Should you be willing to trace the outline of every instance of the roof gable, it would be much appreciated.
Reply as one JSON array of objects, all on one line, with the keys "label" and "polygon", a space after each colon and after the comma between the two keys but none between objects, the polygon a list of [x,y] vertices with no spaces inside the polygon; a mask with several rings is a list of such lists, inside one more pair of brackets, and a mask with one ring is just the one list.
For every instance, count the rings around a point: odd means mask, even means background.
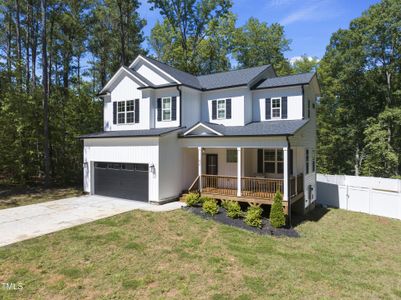
[{"label": "roof gable", "polygon": [[182,134],[185,136],[222,136],[222,133],[208,126],[203,123],[198,123],[191,128]]},{"label": "roof gable", "polygon": [[99,93],[99,95],[102,95],[106,93],[111,91],[115,85],[119,83],[125,76],[127,76],[133,80],[139,85],[142,87],[142,86],[146,86],[148,83],[146,79],[142,78],[135,72],[123,66],[113,75],[113,76],[102,89]]}]

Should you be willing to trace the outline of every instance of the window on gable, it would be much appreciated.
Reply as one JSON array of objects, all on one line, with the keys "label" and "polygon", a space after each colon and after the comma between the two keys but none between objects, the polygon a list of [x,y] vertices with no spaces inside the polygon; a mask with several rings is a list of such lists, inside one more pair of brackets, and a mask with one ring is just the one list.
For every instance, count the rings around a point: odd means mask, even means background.
[{"label": "window on gable", "polygon": [[165,97],[163,98],[162,99],[162,121],[171,121],[171,109],[172,111],[171,97]]},{"label": "window on gable", "polygon": [[227,163],[237,163],[237,150],[235,149],[227,149],[226,157]]},{"label": "window on gable", "polygon": [[273,119],[280,119],[281,117],[281,98],[272,98],[271,101],[271,114]]},{"label": "window on gable", "polygon": [[129,123],[134,123],[134,100],[130,100],[126,102],[126,122]]},{"label": "window on gable", "polygon": [[119,101],[117,107],[118,107],[117,111],[118,115],[118,124],[124,124],[125,122],[125,101]]},{"label": "window on gable", "polygon": [[117,123],[119,124],[134,123],[135,121],[135,115],[134,111],[135,109],[134,100],[129,100],[127,101],[118,101],[117,104]]},{"label": "window on gable", "polygon": [[219,100],[217,100],[217,119],[225,119],[226,117],[226,101],[223,99]]}]

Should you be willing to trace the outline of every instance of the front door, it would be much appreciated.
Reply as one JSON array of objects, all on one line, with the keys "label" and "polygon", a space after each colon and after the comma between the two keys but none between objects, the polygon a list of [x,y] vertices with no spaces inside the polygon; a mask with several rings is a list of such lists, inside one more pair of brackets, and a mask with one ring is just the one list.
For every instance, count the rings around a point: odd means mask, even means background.
[{"label": "front door", "polygon": [[216,154],[207,154],[206,157],[206,174],[209,175],[217,175],[218,173],[218,155]]}]

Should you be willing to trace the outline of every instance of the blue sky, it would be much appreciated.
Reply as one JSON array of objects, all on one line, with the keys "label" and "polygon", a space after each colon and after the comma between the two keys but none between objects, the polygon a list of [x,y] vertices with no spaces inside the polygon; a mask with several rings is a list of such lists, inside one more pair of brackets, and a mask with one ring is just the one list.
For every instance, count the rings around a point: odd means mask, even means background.
[{"label": "blue sky", "polygon": [[[310,56],[316,56],[320,58],[324,55],[325,49],[329,41],[331,34],[341,28],[347,28],[351,20],[359,16],[371,5],[380,2],[379,0],[274,0],[234,0],[233,12],[237,15],[237,26],[243,25],[250,17],[255,17],[270,24],[276,22],[281,23],[284,27],[287,38],[292,39],[291,50],[285,53],[286,57],[290,58],[306,54]],[[145,36],[149,36],[151,29],[157,20],[161,18],[157,11],[150,11],[150,7],[146,0],[142,0],[142,5],[140,9],[141,17],[146,19],[148,23],[144,30]],[[144,42],[145,48],[148,44]]]}]

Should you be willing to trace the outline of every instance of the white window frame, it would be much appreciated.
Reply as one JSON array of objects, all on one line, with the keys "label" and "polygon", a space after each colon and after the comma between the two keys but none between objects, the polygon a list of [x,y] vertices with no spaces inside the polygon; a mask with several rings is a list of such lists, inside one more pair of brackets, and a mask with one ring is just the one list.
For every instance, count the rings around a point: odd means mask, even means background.
[{"label": "white window frame", "polygon": [[[135,100],[123,100],[125,101],[117,101],[117,123],[118,125],[131,124],[135,123]],[[131,111],[130,109],[128,112],[127,103],[131,101],[133,102],[133,106]],[[129,113],[132,113],[133,117],[132,122],[127,122],[128,118],[127,117]],[[120,122],[119,120],[119,116],[121,115],[124,115],[124,122]],[[122,103],[124,104],[123,110],[121,111],[119,111],[119,104]]]},{"label": "white window frame", "polygon": [[[221,120],[226,119],[226,99],[220,99],[216,100],[216,119]],[[224,111],[224,117],[219,117],[219,111]],[[224,104],[224,108],[220,108],[219,110],[219,102]]]},{"label": "white window frame", "polygon": [[[125,110],[126,112],[125,121],[128,125],[129,124],[135,123],[135,100],[131,100],[127,100],[125,106]],[[132,117],[132,122],[128,122],[128,114],[131,113],[132,113],[133,119]],[[132,110],[128,110],[128,102],[131,102],[132,101]]]},{"label": "white window frame", "polygon": [[[162,97],[161,102],[161,121],[166,122],[172,121],[172,97]],[[164,108],[164,101],[167,100],[168,100],[170,104],[170,107],[168,108]],[[164,118],[164,113],[165,111],[169,111],[170,112],[169,117],[170,115],[169,119],[165,118],[167,119]]]},{"label": "white window frame", "polygon": [[[274,97],[276,98],[271,98],[271,108],[270,106],[271,112],[271,119],[281,119],[282,113],[282,98],[280,97]],[[273,104],[275,100],[278,100],[279,102],[279,107],[274,109]],[[279,116],[276,116],[275,118],[273,111],[278,109],[279,111]]]},{"label": "white window frame", "polygon": [[[117,101],[117,124],[126,124],[126,101]],[[122,122],[120,122],[120,115],[124,116],[124,121]],[[123,109],[121,112],[120,109],[120,104],[123,104]]]},{"label": "white window frame", "polygon": [[[282,160],[278,160],[278,152],[280,151],[284,152],[283,151],[282,149],[263,149],[263,174],[275,174],[280,175],[284,173],[284,156],[283,156]],[[270,163],[274,163],[274,172],[267,172],[265,168],[265,164],[266,162]],[[274,151],[274,160],[266,160],[265,157],[265,152],[267,151]],[[278,173],[278,165],[280,162],[283,166],[283,171],[282,173]],[[284,153],[282,154],[284,155]]]}]

